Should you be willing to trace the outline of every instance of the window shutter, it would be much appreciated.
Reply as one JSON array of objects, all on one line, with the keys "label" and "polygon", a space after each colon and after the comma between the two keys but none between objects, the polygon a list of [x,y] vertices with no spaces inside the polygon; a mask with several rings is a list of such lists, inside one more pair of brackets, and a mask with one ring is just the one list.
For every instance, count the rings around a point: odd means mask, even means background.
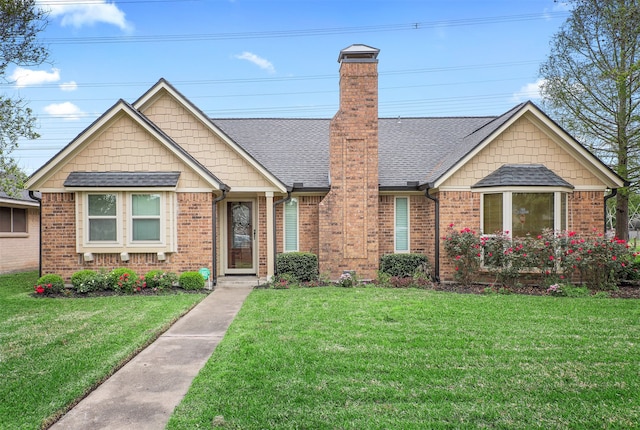
[{"label": "window shutter", "polygon": [[298,203],[296,199],[292,199],[284,204],[284,251],[289,252],[298,251]]},{"label": "window shutter", "polygon": [[409,223],[408,204],[408,198],[404,197],[395,199],[395,251],[409,251],[409,234],[408,227]]}]

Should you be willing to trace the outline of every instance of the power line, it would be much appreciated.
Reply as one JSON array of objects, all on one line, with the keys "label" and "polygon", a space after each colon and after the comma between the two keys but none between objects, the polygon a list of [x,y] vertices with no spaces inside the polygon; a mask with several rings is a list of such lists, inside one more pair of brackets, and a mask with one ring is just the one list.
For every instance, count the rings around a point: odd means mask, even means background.
[{"label": "power line", "polygon": [[[228,33],[176,34],[156,35],[124,36],[71,37],[57,38],[44,38],[42,43],[51,44],[80,44],[147,43],[185,42],[219,40],[233,40],[275,38],[311,37],[315,36],[340,35],[363,33],[405,31],[416,31],[444,27],[452,27],[482,25],[517,22],[556,18],[564,18],[568,16],[569,12],[549,12],[544,14],[540,13],[490,17],[472,18],[392,24],[351,27],[317,28],[313,29],[281,30]],[[144,2],[139,0],[135,2]]]}]

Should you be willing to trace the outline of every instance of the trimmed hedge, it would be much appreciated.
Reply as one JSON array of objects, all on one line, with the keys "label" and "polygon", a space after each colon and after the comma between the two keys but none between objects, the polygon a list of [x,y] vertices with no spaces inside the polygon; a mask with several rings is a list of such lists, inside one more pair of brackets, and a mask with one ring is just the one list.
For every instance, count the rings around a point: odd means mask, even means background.
[{"label": "trimmed hedge", "polygon": [[429,273],[430,269],[430,265],[425,254],[409,253],[407,254],[389,254],[383,255],[380,259],[380,271],[392,277],[412,277],[416,272]]},{"label": "trimmed hedge", "polygon": [[303,282],[316,281],[318,278],[318,258],[315,254],[307,252],[291,252],[289,253],[281,253],[276,256],[276,271],[278,275],[289,275],[299,282]]},{"label": "trimmed hedge", "polygon": [[181,288],[188,290],[196,290],[203,289],[205,285],[205,280],[203,276],[198,272],[193,271],[189,272],[183,272],[180,276],[178,281]]}]

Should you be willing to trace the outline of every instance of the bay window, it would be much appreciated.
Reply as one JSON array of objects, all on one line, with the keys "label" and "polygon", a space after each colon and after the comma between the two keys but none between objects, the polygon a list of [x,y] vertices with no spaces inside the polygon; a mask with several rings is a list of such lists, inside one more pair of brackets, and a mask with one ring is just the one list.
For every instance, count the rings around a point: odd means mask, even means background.
[{"label": "bay window", "polygon": [[482,221],[481,230],[488,235],[504,231],[515,237],[523,237],[528,234],[536,236],[546,229],[557,231],[567,230],[567,193],[558,191],[546,192],[504,191],[506,192],[487,192],[482,195]]}]

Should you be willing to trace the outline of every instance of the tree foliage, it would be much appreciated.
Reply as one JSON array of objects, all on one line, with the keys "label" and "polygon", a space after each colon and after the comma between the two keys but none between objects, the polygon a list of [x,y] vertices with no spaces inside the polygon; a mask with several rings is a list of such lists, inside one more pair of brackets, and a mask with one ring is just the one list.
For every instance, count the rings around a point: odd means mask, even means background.
[{"label": "tree foliage", "polygon": [[[46,26],[46,13],[36,5],[35,0],[0,0],[0,76],[6,85],[10,83],[6,75],[8,66],[13,65],[27,67],[41,64],[48,59],[48,52],[46,48],[38,39],[38,35]],[[40,137],[35,131],[35,117],[24,99],[11,96],[4,91],[0,96],[0,189],[12,194],[22,187],[25,178],[11,154],[18,146],[19,138],[34,139]]]},{"label": "tree foliage", "polygon": [[552,40],[549,58],[541,65],[540,74],[543,79],[542,92],[545,105],[560,121],[563,126],[605,161],[623,178],[630,182],[632,186],[619,190],[616,199],[616,235],[621,238],[627,238],[629,192],[637,189],[640,176],[640,44],[640,5],[638,0],[567,0],[572,7],[570,16]]}]

